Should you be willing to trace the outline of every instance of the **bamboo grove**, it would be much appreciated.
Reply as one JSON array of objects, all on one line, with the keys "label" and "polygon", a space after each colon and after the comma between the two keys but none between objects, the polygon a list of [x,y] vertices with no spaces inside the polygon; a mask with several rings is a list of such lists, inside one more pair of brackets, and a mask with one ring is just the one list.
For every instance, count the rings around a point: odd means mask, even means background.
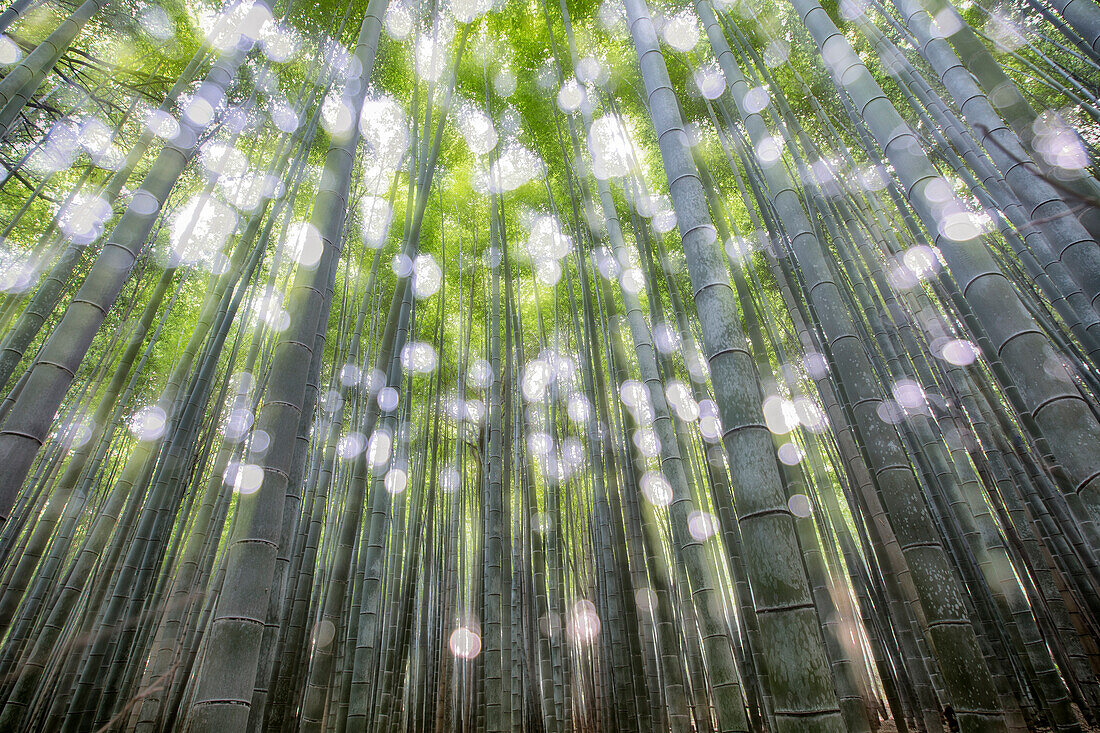
[{"label": "bamboo grove", "polygon": [[1100,717],[1100,6],[1092,0],[277,0],[13,0],[0,19],[0,731],[938,731],[1092,731]]}]

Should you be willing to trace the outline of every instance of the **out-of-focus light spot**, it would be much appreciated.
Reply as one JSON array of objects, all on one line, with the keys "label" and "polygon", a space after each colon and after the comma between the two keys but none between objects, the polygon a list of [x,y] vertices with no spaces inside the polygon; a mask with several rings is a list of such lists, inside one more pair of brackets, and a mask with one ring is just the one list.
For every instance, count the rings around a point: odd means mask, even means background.
[{"label": "out-of-focus light spot", "polygon": [[184,109],[183,116],[196,127],[205,128],[213,122],[216,112],[216,107],[213,101],[202,96],[196,94],[188,103]]},{"label": "out-of-focus light spot", "polygon": [[700,415],[699,406],[695,401],[689,388],[678,380],[671,380],[666,388],[666,399],[673,407],[680,419],[690,423],[698,419]]},{"label": "out-of-focus light spot", "polygon": [[398,406],[399,400],[399,395],[397,390],[392,387],[385,387],[379,390],[377,397],[377,401],[379,406],[382,411],[387,412],[393,411]]},{"label": "out-of-focus light spot", "polygon": [[497,73],[493,80],[494,91],[503,98],[508,98],[516,91],[517,85],[517,80],[515,75],[508,68],[504,68]]},{"label": "out-of-focus light spot", "polygon": [[478,388],[485,389],[492,383],[493,375],[492,369],[490,363],[483,359],[477,359],[470,365],[467,376],[469,383]]},{"label": "out-of-focus light spot", "polygon": [[315,649],[323,649],[329,646],[335,637],[336,629],[334,623],[327,619],[323,619],[315,625],[313,637],[313,645]]},{"label": "out-of-focus light spot", "polygon": [[676,329],[668,324],[662,322],[655,325],[652,331],[654,343],[658,351],[664,354],[670,354],[676,351],[679,347],[681,343],[680,335]]},{"label": "out-of-focus light spot", "polygon": [[270,436],[265,430],[255,430],[252,434],[250,449],[254,455],[263,455],[269,449],[271,442]]},{"label": "out-of-focus light spot", "polygon": [[794,399],[793,403],[800,423],[811,431],[817,433],[822,433],[827,427],[827,419],[824,413],[813,400],[803,396]]},{"label": "out-of-focus light spot", "polygon": [[372,368],[363,374],[361,383],[363,388],[370,394],[374,394],[385,386],[385,374],[376,368]]},{"label": "out-of-focus light spot", "polygon": [[309,222],[299,221],[288,225],[281,245],[286,255],[304,269],[311,270],[316,268],[320,261],[323,254],[324,244],[319,230]]},{"label": "out-of-focus light spot", "polygon": [[876,413],[883,422],[894,425],[902,423],[906,419],[907,414],[904,408],[895,401],[891,399],[881,401],[876,408]]},{"label": "out-of-focus light spot", "polygon": [[230,379],[233,390],[242,396],[247,394],[255,385],[255,379],[251,372],[247,371],[240,371],[233,374]]},{"label": "out-of-focus light spot", "polygon": [[502,252],[499,247],[491,246],[484,249],[482,253],[482,260],[486,267],[490,269],[493,269],[499,266],[503,260]]},{"label": "out-of-focus light spot", "polygon": [[367,459],[369,464],[373,467],[380,467],[385,465],[389,462],[392,445],[392,437],[389,432],[384,429],[376,429],[369,439],[367,447]]},{"label": "out-of-focus light spot", "polygon": [[560,633],[562,629],[562,623],[560,615],[555,612],[551,611],[546,614],[540,615],[538,622],[540,632],[545,636],[552,638],[557,637]]},{"label": "out-of-focus light spot", "polygon": [[745,93],[742,103],[746,111],[751,114],[761,112],[770,104],[771,98],[767,88],[763,86],[758,86],[751,89]]},{"label": "out-of-focus light spot", "polygon": [[440,487],[443,491],[450,493],[456,491],[461,485],[461,476],[457,470],[453,467],[446,467],[440,471],[438,480]]},{"label": "out-of-focus light spot", "polygon": [[321,124],[327,132],[334,136],[342,136],[348,134],[353,125],[352,111],[346,102],[334,94],[329,94],[322,102]]},{"label": "out-of-focus light spot", "polygon": [[446,67],[449,56],[449,39],[443,28],[437,28],[434,32],[430,31],[420,36],[415,45],[414,58],[414,68],[417,74],[423,81],[436,82],[441,78]]},{"label": "out-of-focus light spot", "polygon": [[232,478],[232,485],[234,492],[243,495],[249,495],[254,493],[260,489],[264,478],[264,471],[261,466],[249,463],[247,464],[238,464]]},{"label": "out-of-focus light spot", "polygon": [[974,363],[978,354],[977,350],[973,343],[967,340],[959,339],[953,339],[945,343],[941,349],[940,354],[944,360],[951,364],[958,366],[967,366]]},{"label": "out-of-focus light spot", "polygon": [[567,624],[567,633],[572,640],[577,643],[589,643],[597,637],[600,631],[601,624],[594,603],[585,599],[575,601],[570,612]]},{"label": "out-of-focus light spot", "polygon": [[595,251],[594,256],[599,271],[601,276],[608,280],[615,278],[622,268],[609,249],[605,247],[600,247]]},{"label": "out-of-focus light spot", "polygon": [[487,176],[482,172],[477,173],[473,182],[475,189],[481,192],[506,193],[517,189],[529,182],[543,175],[544,169],[542,161],[532,152],[517,144],[509,144],[489,169]]},{"label": "out-of-focus light spot", "polygon": [[940,269],[940,264],[933,249],[925,245],[918,245],[909,248],[902,254],[902,260],[906,267],[920,279],[926,279],[935,273]]},{"label": "out-of-focus light spot", "polygon": [[697,511],[692,511],[688,517],[688,529],[691,536],[698,541],[704,541],[715,535],[718,530],[718,520],[714,515],[707,512]]},{"label": "out-of-focus light spot", "polygon": [[552,378],[551,368],[542,359],[534,359],[525,366],[521,385],[524,396],[528,401],[535,401],[541,398]]},{"label": "out-of-focus light spot", "polygon": [[948,214],[943,218],[939,225],[940,233],[944,236],[955,241],[968,241],[978,236],[982,232],[974,220],[973,215],[969,212],[962,211]]},{"label": "out-of-focus light spot", "polygon": [[947,38],[959,32],[962,27],[962,22],[954,8],[950,7],[942,10],[936,13],[933,18],[933,31],[938,37]]},{"label": "out-of-focus light spot", "polygon": [[792,442],[788,442],[781,445],[777,451],[777,456],[782,463],[789,466],[793,466],[800,463],[804,454],[800,447],[796,444]]},{"label": "out-of-focus light spot", "polygon": [[583,464],[585,456],[585,451],[583,445],[580,440],[573,436],[568,436],[562,442],[561,454],[563,463],[571,470],[579,469]]},{"label": "out-of-focus light spot", "polygon": [[291,27],[283,24],[271,22],[264,26],[261,31],[261,42],[264,53],[269,60],[278,63],[283,63],[291,60],[297,55],[301,47],[301,38],[297,31]]},{"label": "out-of-focus light spot", "polygon": [[903,379],[896,382],[892,387],[892,392],[895,400],[904,408],[908,410],[916,410],[924,407],[926,397],[923,389],[917,382],[907,379]]},{"label": "out-of-focus light spot", "polygon": [[1065,121],[1059,113],[1052,111],[1046,111],[1036,119],[1032,126],[1035,133],[1034,146],[1036,150],[1049,165],[1068,170],[1078,170],[1088,167],[1090,161],[1088,152],[1076,130]]},{"label": "out-of-focus light spot", "polygon": [[702,436],[707,442],[718,442],[721,438],[721,425],[719,419],[714,416],[702,416],[699,421],[699,429]]},{"label": "out-of-focus light spot", "polygon": [[725,76],[714,62],[706,62],[697,68],[693,76],[696,86],[705,98],[711,100],[717,99],[726,90]]},{"label": "out-of-focus light spot", "polygon": [[605,65],[601,63],[598,59],[592,56],[584,56],[578,63],[576,69],[576,75],[581,82],[588,84],[590,83],[601,84],[605,82],[607,77],[607,71]]},{"label": "out-of-focus light spot", "polygon": [[408,8],[402,4],[394,3],[390,3],[387,9],[384,21],[387,33],[395,40],[400,41],[406,39],[413,29],[414,25],[412,15]]},{"label": "out-of-focus light spot", "polygon": [[90,416],[81,416],[61,426],[57,431],[56,438],[61,445],[67,450],[75,450],[85,445],[91,438],[94,433],[95,424]]},{"label": "out-of-focus light spot", "polygon": [[863,16],[867,9],[868,3],[864,0],[843,0],[838,5],[838,7],[841,17],[848,21],[853,21]]},{"label": "out-of-focus light spot", "polygon": [[751,256],[755,248],[752,241],[744,237],[735,237],[730,239],[726,242],[725,249],[732,262],[741,263]]},{"label": "out-of-focus light spot", "polygon": [[467,106],[460,110],[458,117],[458,127],[470,150],[476,155],[485,155],[496,147],[499,138],[492,120],[478,108],[471,106]]},{"label": "out-of-focus light spot", "polygon": [[651,428],[643,427],[634,431],[632,438],[633,442],[640,453],[647,458],[654,458],[658,456],[660,452],[661,444],[656,432]]},{"label": "out-of-focus light spot", "polygon": [[406,345],[401,351],[401,361],[404,368],[409,372],[424,374],[434,371],[438,362],[438,356],[433,346],[426,342],[418,341]]},{"label": "out-of-focus light spot", "polygon": [[431,254],[419,254],[413,262],[412,284],[413,292],[417,298],[426,299],[438,292],[442,281],[442,271]]},{"label": "out-of-focus light spot", "polygon": [[648,393],[645,387],[638,380],[625,380],[620,388],[620,395],[623,403],[629,408],[635,408],[643,402],[648,400]]},{"label": "out-of-focus light spot", "polygon": [[543,457],[550,455],[554,447],[553,439],[548,433],[537,431],[528,435],[527,442],[528,449],[533,455]]},{"label": "out-of-focus light spot", "polygon": [[443,412],[452,419],[457,421],[462,420],[465,416],[465,402],[457,394],[452,393],[443,400]]},{"label": "out-of-focus light spot", "polygon": [[387,492],[394,495],[403,493],[406,488],[408,480],[408,475],[404,469],[394,467],[387,472],[384,479],[384,486]]},{"label": "out-of-focus light spot", "polygon": [[651,224],[657,233],[664,234],[670,232],[677,226],[677,218],[673,209],[669,207],[657,211],[651,218]]},{"label": "out-of-focus light spot", "polygon": [[824,378],[828,375],[829,369],[828,362],[824,355],[817,352],[808,352],[803,356],[802,363],[810,377],[815,380]]},{"label": "out-of-focus light spot", "polygon": [[172,220],[170,236],[172,248],[172,256],[177,264],[186,264],[195,263],[209,258],[221,249],[235,229],[237,222],[237,215],[233,210],[210,195],[201,194],[191,198],[175,215]]},{"label": "out-of-focus light spot", "polygon": [[85,245],[94,241],[103,233],[105,223],[113,213],[110,205],[103,197],[82,193],[78,193],[62,207],[59,216],[59,226],[62,231],[74,244]]},{"label": "out-of-focus light spot", "polygon": [[246,408],[240,407],[231,410],[226,421],[224,433],[226,439],[232,441],[238,441],[246,435],[253,425],[254,417],[252,411]]},{"label": "out-of-focus light spot", "polygon": [[544,215],[536,217],[530,228],[530,233],[525,243],[527,253],[534,261],[558,260],[568,255],[572,248],[572,239],[563,233],[556,218],[552,216]]},{"label": "out-of-focus light spot", "polygon": [[0,36],[0,65],[9,66],[16,64],[22,57],[22,52],[14,41],[6,35]]},{"label": "out-of-focus light spot", "polygon": [[348,387],[359,383],[362,378],[362,370],[357,365],[350,363],[346,363],[341,369],[339,377],[340,381],[343,386]]},{"label": "out-of-focus light spot", "polygon": [[1009,52],[1017,50],[1027,44],[1027,39],[1023,31],[1011,17],[1002,11],[993,9],[989,14],[982,33],[991,39],[1000,52]]},{"label": "out-of-focus light spot", "polygon": [[620,280],[621,285],[624,291],[636,295],[640,293],[645,287],[645,280],[644,275],[640,269],[632,267],[623,271]]},{"label": "out-of-focus light spot", "polygon": [[482,644],[480,635],[475,631],[467,627],[463,626],[455,629],[450,636],[448,645],[451,652],[457,658],[470,660],[476,658],[481,650]]},{"label": "out-of-focus light spot", "polygon": [[709,365],[706,357],[693,346],[688,346],[685,350],[684,357],[685,365],[693,378],[697,381],[705,381],[709,375]]},{"label": "out-of-focus light spot", "polygon": [[671,485],[665,477],[658,472],[652,471],[647,471],[642,477],[640,482],[642,491],[644,495],[650,503],[656,506],[668,506],[673,501],[673,493]]},{"label": "out-of-focus light spot", "polygon": [[764,54],[765,64],[770,68],[775,68],[787,62],[790,51],[790,45],[785,39],[775,39],[766,48]]},{"label": "out-of-focus light spot", "polygon": [[391,261],[391,268],[395,275],[399,277],[407,277],[411,275],[413,270],[413,260],[404,253],[396,253]]},{"label": "out-of-focus light spot", "polygon": [[29,169],[42,175],[69,170],[81,150],[81,139],[79,133],[73,124],[68,120],[60,120],[52,126],[43,143],[32,151],[26,164]]},{"label": "out-of-focus light spot", "polygon": [[867,191],[881,191],[886,187],[887,181],[880,170],[876,167],[870,166],[866,166],[855,171],[856,175],[856,181],[860,187]]},{"label": "out-of-focus light spot", "polygon": [[277,99],[271,101],[269,113],[276,128],[285,133],[290,133],[296,130],[301,123],[301,121],[296,111],[283,99]]},{"label": "out-of-focus light spot", "polygon": [[776,435],[787,434],[799,424],[798,412],[793,402],[778,396],[773,395],[766,398],[762,404],[765,423],[769,431]]},{"label": "out-of-focus light spot", "polygon": [[389,95],[380,95],[366,100],[363,104],[358,124],[368,151],[369,158],[384,170],[393,171],[399,167],[410,144],[411,138],[404,106],[395,98]]},{"label": "out-of-focus light spot", "polygon": [[485,416],[485,408],[484,404],[480,399],[472,398],[465,401],[464,408],[464,416],[466,420],[474,424],[480,424],[483,420]]},{"label": "out-of-focus light spot", "polygon": [[351,459],[359,455],[364,450],[366,443],[365,437],[362,433],[356,432],[351,432],[338,439],[336,449],[337,454],[342,458],[346,460]]},{"label": "out-of-focus light spot", "polygon": [[130,417],[130,431],[139,441],[153,441],[162,437],[166,429],[167,416],[164,410],[154,405],[150,405],[140,409]]},{"label": "out-of-focus light spot", "polygon": [[97,117],[88,117],[80,122],[78,133],[80,145],[92,155],[103,155],[109,153],[112,147],[112,142],[114,134],[112,129]]},{"label": "out-of-focus light spot", "polygon": [[699,42],[700,34],[698,18],[689,10],[684,10],[666,20],[662,29],[662,34],[666,42],[675,49],[681,52],[687,52],[693,49]]},{"label": "out-of-focus light spot", "polygon": [[220,178],[218,184],[223,196],[229,204],[243,211],[254,211],[260,204],[264,197],[275,193],[280,183],[268,175],[257,172],[248,172],[236,179]]},{"label": "out-of-focus light spot", "polygon": [[127,209],[135,214],[143,216],[150,216],[156,213],[160,208],[160,203],[154,195],[143,189],[138,189],[133,195]]},{"label": "out-of-focus light spot", "polygon": [[552,518],[547,513],[539,512],[534,515],[531,520],[532,530],[533,531],[539,534],[544,534],[552,528]]},{"label": "out-of-focus light spot", "polygon": [[392,216],[392,207],[388,200],[377,196],[369,195],[360,198],[360,220],[361,232],[365,243],[372,248],[378,248],[383,244]]},{"label": "out-of-focus light spot", "polygon": [[217,175],[230,178],[238,178],[248,170],[248,160],[242,152],[232,145],[217,141],[212,141],[202,146],[200,157],[203,166],[210,172]]},{"label": "out-of-focus light spot", "polygon": [[633,137],[625,122],[619,116],[610,114],[599,117],[592,122],[589,129],[588,142],[593,161],[593,174],[602,179],[616,178],[625,176],[634,170],[637,158]]},{"label": "out-of-focus light spot", "polygon": [[587,423],[592,413],[591,405],[586,396],[580,393],[575,393],[569,397],[567,404],[567,413],[571,420],[579,424]]},{"label": "out-of-focus light spot", "polygon": [[343,398],[337,390],[330,389],[323,394],[321,398],[321,407],[324,412],[330,415],[335,414],[343,406]]},{"label": "out-of-focus light spot", "polygon": [[774,136],[769,136],[764,138],[756,145],[755,150],[758,158],[763,166],[768,167],[774,164],[781,158],[784,145],[782,138]]},{"label": "out-of-focus light spot", "polygon": [[358,62],[350,51],[338,41],[331,38],[324,38],[320,44],[321,54],[337,77],[345,80],[351,75],[352,71],[358,68]]},{"label": "out-of-focus light spot", "polygon": [[800,518],[807,518],[811,516],[812,512],[812,504],[809,498],[805,494],[797,493],[791,496],[788,501],[788,507],[794,516]]},{"label": "out-of-focus light spot", "polygon": [[575,111],[581,107],[585,100],[586,95],[584,89],[579,85],[575,79],[568,79],[563,85],[559,91],[557,97],[557,103],[559,107],[563,112],[570,113]]}]

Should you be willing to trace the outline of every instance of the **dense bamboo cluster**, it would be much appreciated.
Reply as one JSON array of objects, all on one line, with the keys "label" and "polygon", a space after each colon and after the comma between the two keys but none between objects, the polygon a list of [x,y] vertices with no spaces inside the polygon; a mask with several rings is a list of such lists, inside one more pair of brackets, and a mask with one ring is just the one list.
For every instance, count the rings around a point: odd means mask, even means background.
[{"label": "dense bamboo cluster", "polygon": [[1100,4],[1087,0],[697,0],[660,4],[639,0],[407,0],[13,1],[0,17],[0,731],[854,731],[1088,731],[1100,716]]}]

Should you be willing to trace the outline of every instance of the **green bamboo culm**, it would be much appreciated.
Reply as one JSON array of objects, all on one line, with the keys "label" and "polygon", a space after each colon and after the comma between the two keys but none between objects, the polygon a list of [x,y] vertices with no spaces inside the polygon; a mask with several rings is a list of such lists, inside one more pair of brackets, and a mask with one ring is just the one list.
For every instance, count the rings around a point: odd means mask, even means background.
[{"label": "green bamboo culm", "polygon": [[647,94],[650,113],[659,143],[692,284],[694,299],[720,414],[730,465],[735,467],[733,488],[742,536],[751,552],[744,558],[758,607],[770,610],[760,619],[763,653],[773,688],[776,722],[783,730],[795,730],[811,723],[818,730],[842,730],[842,721],[827,670],[827,662],[809,594],[809,585],[798,555],[794,527],[771,451],[771,440],[762,422],[755,374],[740,323],[734,296],[707,209],[703,189],[687,146],[686,134],[645,0],[627,0],[627,16]]},{"label": "green bamboo culm", "polygon": [[354,53],[359,72],[347,84],[344,101],[353,122],[346,131],[333,137],[326,155],[322,188],[313,206],[313,221],[321,235],[324,248],[314,270],[299,270],[289,298],[299,319],[279,339],[272,355],[274,379],[268,387],[265,404],[256,418],[272,442],[259,463],[264,473],[260,489],[239,501],[227,552],[223,588],[214,610],[211,632],[214,643],[202,663],[199,686],[188,717],[188,726],[195,730],[243,729],[247,723],[266,614],[288,480],[293,471],[290,464],[308,382],[319,324],[327,323],[333,279],[343,239],[344,211],[348,202],[352,163],[358,137],[358,120],[374,64],[387,0],[371,0],[363,17]]},{"label": "green bamboo culm", "polygon": [[[106,238],[84,281],[28,371],[26,380],[0,432],[0,517],[6,519],[29,468],[50,427],[51,422],[83,360],[99,327],[118,297],[135,262],[146,246],[149,234],[157,220],[157,215],[187,164],[195,154],[201,131],[209,120],[193,119],[185,115],[175,140],[163,148],[121,218]],[[208,94],[214,96],[229,86],[243,60],[243,53],[234,52],[220,59],[208,73],[204,84]]]},{"label": "green bamboo culm", "polygon": [[1096,166],[1100,19],[1094,0],[1007,0],[995,6],[935,0],[728,2],[329,2],[36,3],[17,0],[0,11],[0,730],[322,731],[968,731],[1091,730],[1100,718],[1100,456],[1100,167]]}]

